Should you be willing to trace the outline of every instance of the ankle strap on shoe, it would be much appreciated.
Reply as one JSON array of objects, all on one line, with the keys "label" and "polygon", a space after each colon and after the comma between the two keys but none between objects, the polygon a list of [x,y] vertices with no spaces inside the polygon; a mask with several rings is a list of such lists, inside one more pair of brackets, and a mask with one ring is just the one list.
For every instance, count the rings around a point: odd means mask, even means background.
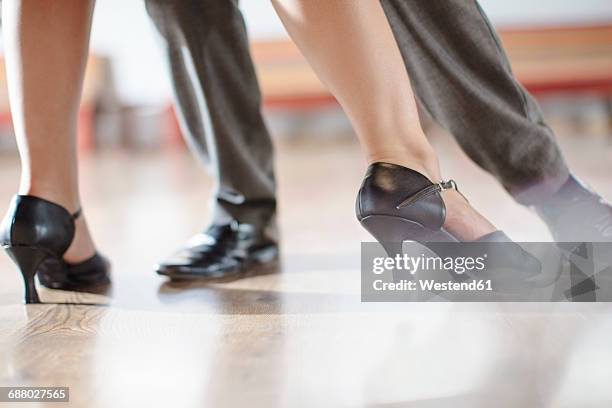
[{"label": "ankle strap on shoe", "polygon": [[455,190],[465,198],[458,189],[457,185],[455,181],[451,179],[451,180],[438,182],[426,187],[407,198],[395,207],[398,209],[401,209],[425,198],[431,195],[436,193],[440,193],[446,190]]},{"label": "ankle strap on shoe", "polygon": [[82,214],[82,208],[78,208],[72,215],[71,213],[71,217],[73,220],[77,220]]}]

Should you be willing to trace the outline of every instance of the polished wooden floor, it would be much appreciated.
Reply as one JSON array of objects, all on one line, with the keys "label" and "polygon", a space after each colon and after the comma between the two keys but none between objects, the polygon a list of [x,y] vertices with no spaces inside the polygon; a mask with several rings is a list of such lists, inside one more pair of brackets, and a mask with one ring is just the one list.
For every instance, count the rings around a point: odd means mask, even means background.
[{"label": "polished wooden floor", "polygon": [[[364,169],[357,147],[352,141],[311,138],[280,142],[277,150],[283,255],[280,271],[229,283],[172,285],[152,272],[152,265],[205,225],[210,183],[186,152],[147,153],[108,152],[83,159],[82,174],[85,209],[100,249],[114,261],[114,284],[112,296],[87,296],[41,289],[44,300],[97,302],[101,306],[36,305],[25,307],[21,302],[22,284],[7,256],[0,257],[0,386],[70,386],[71,407],[393,407],[603,408],[612,406],[612,389],[609,385],[612,372],[612,307],[608,304],[361,304],[359,294],[359,243],[370,239],[353,218],[354,197]],[[466,160],[455,145],[440,135],[433,140],[442,156],[446,174],[452,174],[476,207],[517,240],[548,240],[546,229],[533,214],[513,202],[492,179]],[[580,138],[564,137],[562,143],[568,159],[578,173],[612,200],[612,143],[605,137]],[[0,202],[6,204],[17,184],[18,162],[13,157],[1,157]]]}]

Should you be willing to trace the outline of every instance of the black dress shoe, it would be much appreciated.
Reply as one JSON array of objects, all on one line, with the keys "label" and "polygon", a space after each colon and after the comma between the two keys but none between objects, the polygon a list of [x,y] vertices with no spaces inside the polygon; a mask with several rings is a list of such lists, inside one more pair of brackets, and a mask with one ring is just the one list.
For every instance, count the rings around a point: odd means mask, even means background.
[{"label": "black dress shoe", "polygon": [[63,256],[73,241],[75,234],[75,221],[81,214],[80,209],[72,215],[60,205],[34,196],[16,195],[0,227],[0,243],[19,268],[25,284],[25,303],[40,303],[34,280],[36,276],[41,284],[49,288],[100,293],[110,284],[109,265],[108,261],[97,253],[89,259],[76,264],[70,264],[63,260]]},{"label": "black dress shoe", "polygon": [[156,266],[157,273],[175,279],[207,279],[214,280],[239,277],[248,273],[257,267],[272,267],[276,265],[279,251],[277,243],[265,237],[263,230],[252,225],[235,222],[224,225],[213,225],[204,232],[193,237],[184,248],[180,250],[169,259],[164,261]]},{"label": "black dress shoe", "polygon": [[547,225],[553,237],[556,242],[612,242],[612,206],[596,193],[589,188],[574,176],[570,176],[560,190],[545,201],[535,206],[535,210]]}]

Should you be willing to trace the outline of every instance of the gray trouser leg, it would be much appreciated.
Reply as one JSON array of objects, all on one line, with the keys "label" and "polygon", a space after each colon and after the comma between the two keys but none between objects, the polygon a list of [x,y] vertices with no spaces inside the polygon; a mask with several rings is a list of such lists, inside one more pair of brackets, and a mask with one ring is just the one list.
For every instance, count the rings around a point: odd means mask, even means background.
[{"label": "gray trouser leg", "polygon": [[146,6],[150,16],[164,39],[182,126],[191,146],[203,161],[209,165],[217,180],[214,208],[213,223],[223,223],[233,219],[263,227],[274,224],[276,203],[272,143],[261,113],[261,95],[250,54],[248,40],[243,18],[235,0],[146,0]]},{"label": "gray trouser leg", "polygon": [[476,0],[431,0],[427,1],[395,0],[381,0],[398,43],[417,96],[436,121],[450,131],[470,158],[497,178],[516,200],[527,205],[535,203],[556,191],[567,180],[569,172],[550,128],[546,125],[536,102],[513,77],[508,60],[492,27]]}]

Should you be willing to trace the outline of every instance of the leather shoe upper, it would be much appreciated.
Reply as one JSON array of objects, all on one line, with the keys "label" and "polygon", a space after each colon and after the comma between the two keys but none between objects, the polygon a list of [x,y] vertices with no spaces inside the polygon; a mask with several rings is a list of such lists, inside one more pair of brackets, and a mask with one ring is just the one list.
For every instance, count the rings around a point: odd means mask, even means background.
[{"label": "leather shoe upper", "polygon": [[356,206],[357,218],[360,220],[369,215],[383,215],[400,217],[415,222],[432,230],[437,230],[441,228],[445,220],[446,208],[443,200],[439,192],[429,195],[408,206],[400,206],[406,199],[433,185],[429,179],[418,172],[408,168],[394,164],[378,162],[370,165],[368,169],[358,194]]},{"label": "leather shoe upper", "polygon": [[193,237],[186,246],[166,260],[157,265],[157,273],[173,277],[188,276],[196,276],[216,278],[239,271],[245,266],[253,262],[264,262],[275,259],[278,254],[277,244],[264,236],[262,229],[249,224],[234,222],[222,225],[213,225],[204,232]]}]

